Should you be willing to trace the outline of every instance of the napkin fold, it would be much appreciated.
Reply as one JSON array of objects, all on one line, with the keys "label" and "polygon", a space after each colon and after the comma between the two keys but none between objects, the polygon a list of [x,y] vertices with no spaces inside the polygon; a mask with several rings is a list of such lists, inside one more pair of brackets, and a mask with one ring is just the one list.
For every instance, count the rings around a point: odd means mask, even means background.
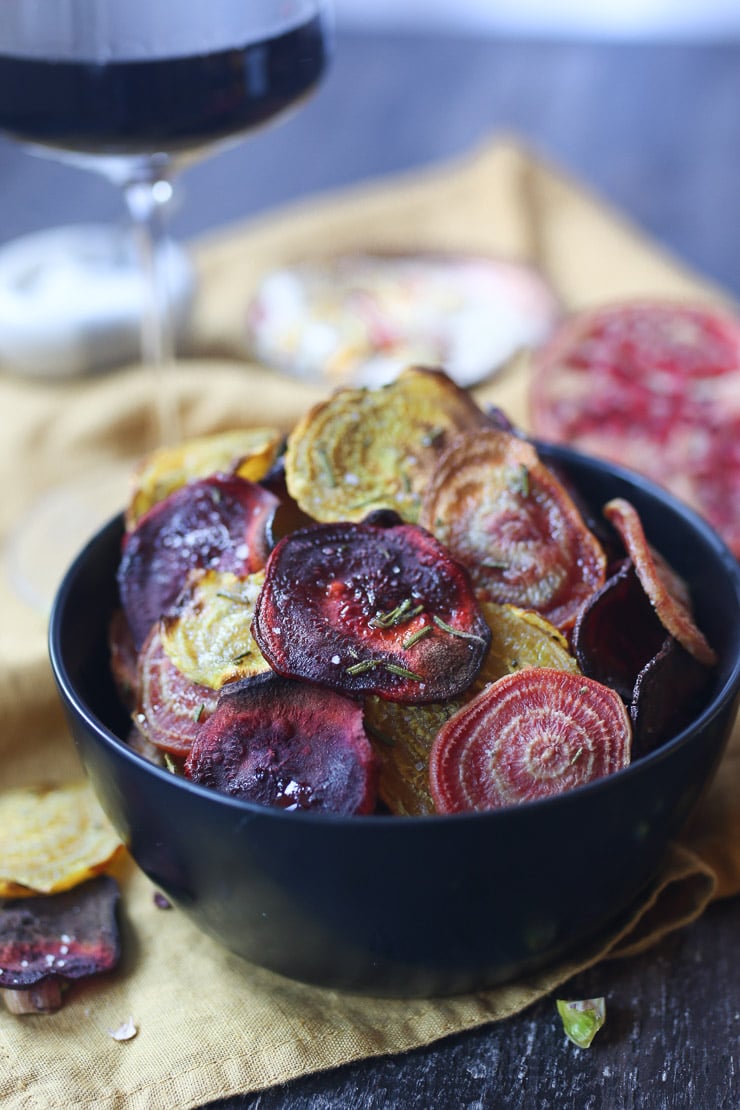
[{"label": "napkin fold", "polygon": [[[514,983],[469,996],[440,1000],[377,1000],[307,987],[245,963],[197,932],[180,912],[158,908],[149,882],[127,858],[117,871],[123,894],[123,961],[115,973],[70,988],[63,1009],[53,1016],[16,1017],[0,1010],[0,1101],[4,1107],[186,1108],[365,1057],[403,1051],[484,1023],[504,1019],[554,990],[577,972],[605,958],[631,956],[699,917],[711,900],[740,892],[740,804],[737,793],[740,729],[737,724],[716,778],[687,829],[672,847],[653,886],[627,922],[597,938],[570,960]],[[187,436],[242,424],[273,423],[287,429],[325,390],[275,374],[247,361],[243,324],[248,298],[265,269],[319,253],[358,249],[443,249],[500,254],[534,263],[548,277],[567,310],[622,297],[660,295],[719,303],[728,300],[579,185],[510,138],[492,140],[461,160],[304,203],[192,245],[200,285],[186,361],[179,366],[173,383]],[[153,389],[142,367],[131,367],[72,382],[41,383],[0,375],[0,411],[7,413],[0,450],[4,495],[0,505],[0,532],[4,539],[0,634],[0,762],[5,787],[77,777],[81,771],[57,700],[47,659],[44,591],[23,580],[33,560],[17,538],[18,522],[32,523],[40,499],[58,510],[47,548],[58,552],[73,524],[74,502],[58,498],[58,483],[98,475],[108,499],[104,516],[122,507],[129,461],[150,447]],[[475,392],[481,399],[501,406],[516,421],[527,426],[528,363],[524,357]],[[118,1042],[109,1035],[131,1016],[138,1031],[132,1041]],[[38,557],[46,550],[37,530],[34,549]]]}]

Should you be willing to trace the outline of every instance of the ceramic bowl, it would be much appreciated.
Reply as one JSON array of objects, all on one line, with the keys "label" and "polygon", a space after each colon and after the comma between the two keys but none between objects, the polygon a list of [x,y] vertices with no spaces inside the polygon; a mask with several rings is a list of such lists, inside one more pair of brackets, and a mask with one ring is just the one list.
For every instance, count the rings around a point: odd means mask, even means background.
[{"label": "ceramic bowl", "polygon": [[690,583],[697,621],[721,658],[705,708],[687,728],[653,753],[611,776],[553,798],[493,812],[436,817],[344,817],[270,809],[220,795],[152,765],[125,744],[129,720],[115,693],[109,672],[106,630],[117,599],[116,574],[123,524],[119,517],[102,529],[81,552],[60,586],[51,617],[50,650],[53,671],[79,755],[103,807],[143,872],[200,928],[245,959],[287,976],[322,986],[391,996],[430,996],[472,991],[513,979],[577,951],[628,912],[656,876],[670,842],[686,822],[717,767],[735,718],[740,690],[740,566],[712,529],[675,499],[635,474],[561,448],[542,446],[542,457],[566,474],[595,512],[614,495],[628,497],[641,512],[649,539]]}]

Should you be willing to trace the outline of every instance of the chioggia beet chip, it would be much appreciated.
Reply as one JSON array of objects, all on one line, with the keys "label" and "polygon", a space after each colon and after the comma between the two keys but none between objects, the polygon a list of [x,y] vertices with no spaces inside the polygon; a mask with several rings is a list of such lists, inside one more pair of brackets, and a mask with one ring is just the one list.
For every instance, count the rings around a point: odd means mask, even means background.
[{"label": "chioggia beet chip", "polygon": [[132,717],[137,729],[154,747],[177,757],[186,757],[201,725],[215,710],[218,696],[216,691],[189,678],[178,669],[164,650],[159,623],[152,628],[139,655],[138,699]]},{"label": "chioggia beet chip", "polygon": [[392,514],[379,514],[372,522],[321,524],[286,536],[271,553],[261,594],[256,607],[252,630],[263,654],[275,671],[287,677],[307,680],[353,695],[372,693],[397,701],[421,703],[452,697],[470,685],[478,673],[491,638],[467,574],[429,533],[416,526],[399,523]]},{"label": "chioggia beet chip", "polygon": [[199,731],[185,765],[185,773],[191,780],[234,797],[287,810],[318,810],[343,814],[368,814],[375,809],[377,794],[377,769],[372,748],[363,728],[361,706],[342,695],[268,673],[228,684],[222,690],[216,710]]},{"label": "chioggia beet chip", "polygon": [[217,569],[246,575],[263,568],[267,555],[266,523],[278,505],[277,498],[261,486],[237,477],[213,476],[183,486],[152,507],[125,538],[118,574],[121,601],[137,647],[141,647],[151,627],[172,605],[178,596],[190,571],[196,569]]},{"label": "chioggia beet chip", "polygon": [[618,695],[608,687],[573,672],[534,667],[519,670],[494,682],[441,728],[430,753],[430,789],[437,811],[446,813],[493,809],[552,796],[615,772],[630,763],[631,725],[627,710]]},{"label": "chioggia beet chip", "polygon": [[535,610],[563,631],[572,627],[580,607],[605,580],[605,555],[599,542],[589,530],[566,489],[540,460],[533,445],[499,428],[490,427],[459,435],[441,456],[424,495],[418,522],[434,534],[470,573],[477,595],[485,600]]}]

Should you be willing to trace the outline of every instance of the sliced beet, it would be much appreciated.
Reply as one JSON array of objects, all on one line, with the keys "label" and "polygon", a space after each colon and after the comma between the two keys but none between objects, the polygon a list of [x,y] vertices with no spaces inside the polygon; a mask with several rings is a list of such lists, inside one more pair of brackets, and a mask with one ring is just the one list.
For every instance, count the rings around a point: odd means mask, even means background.
[{"label": "sliced beet", "polygon": [[696,626],[690,606],[690,596],[684,584],[662,557],[654,552],[648,542],[639,513],[630,502],[622,498],[614,498],[603,507],[604,516],[612,525],[624,544],[627,553],[633,561],[637,575],[664,628],[691,654],[702,664],[713,667],[717,662],[717,656],[700,629]]},{"label": "sliced beet", "polygon": [[215,710],[218,699],[217,691],[191,681],[179,671],[163,648],[159,625],[155,625],[151,630],[139,655],[138,680],[138,701],[132,717],[138,729],[148,741],[161,750],[180,757],[186,756],[201,726]]},{"label": "sliced beet", "polygon": [[256,607],[252,630],[259,647],[274,670],[285,676],[309,681],[354,695],[373,693],[397,702],[420,703],[451,698],[469,686],[481,667],[491,637],[466,572],[429,533],[414,525],[400,524],[393,514],[370,522],[321,524],[294,533],[280,541],[268,560],[264,586]]},{"label": "sliced beet", "polygon": [[196,782],[237,798],[288,810],[319,810],[342,814],[370,814],[376,806],[377,768],[372,748],[363,728],[361,706],[340,694],[266,674],[228,684],[222,690],[217,709],[199,731],[185,765],[185,774]]},{"label": "sliced beet", "polygon": [[437,812],[446,813],[493,809],[547,797],[605,776],[627,765],[630,761],[631,727],[626,708],[616,692],[588,678],[566,671],[533,667],[504,676],[492,684],[441,727],[430,754],[430,790]]},{"label": "sliced beet", "polygon": [[424,495],[418,522],[431,531],[469,572],[477,593],[483,600],[535,610],[563,631],[570,630],[582,605],[605,581],[606,558],[600,544],[588,528],[564,486],[540,459],[533,444],[491,426],[457,436],[440,457]]},{"label": "sliced beet", "polygon": [[49,979],[74,980],[111,970],[117,965],[120,955],[120,939],[116,914],[119,900],[119,891],[115,880],[108,876],[99,876],[67,891],[57,894],[0,900],[0,989],[27,991]]},{"label": "sliced beet", "polygon": [[151,627],[174,603],[190,570],[214,568],[247,575],[264,567],[268,552],[267,525],[278,504],[278,498],[261,486],[235,476],[216,475],[185,485],[152,507],[138,522],[134,530],[125,536],[118,577],[121,599],[137,648],[141,647]]},{"label": "sliced beet", "polygon": [[624,560],[617,571],[581,610],[572,633],[572,645],[579,666],[584,674],[615,689],[627,704],[631,701],[636,680],[641,670],[660,649],[665,637],[665,632],[638,578],[632,560]]},{"label": "sliced beet", "polygon": [[633,757],[646,755],[676,735],[694,719],[706,694],[711,672],[701,664],[672,637],[667,636],[660,648],[641,670],[636,680],[630,710],[633,728]]}]

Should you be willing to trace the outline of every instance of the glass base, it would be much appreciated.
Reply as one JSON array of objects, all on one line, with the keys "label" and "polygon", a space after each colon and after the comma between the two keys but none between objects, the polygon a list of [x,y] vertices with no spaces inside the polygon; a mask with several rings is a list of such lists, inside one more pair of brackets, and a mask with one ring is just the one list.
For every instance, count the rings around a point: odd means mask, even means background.
[{"label": "glass base", "polygon": [[95,474],[49,490],[40,496],[17,522],[7,540],[3,554],[10,587],[20,600],[41,614],[48,614],[59,586],[67,570],[77,555],[100,527],[122,510],[127,500],[132,466],[131,462],[96,470]]}]

